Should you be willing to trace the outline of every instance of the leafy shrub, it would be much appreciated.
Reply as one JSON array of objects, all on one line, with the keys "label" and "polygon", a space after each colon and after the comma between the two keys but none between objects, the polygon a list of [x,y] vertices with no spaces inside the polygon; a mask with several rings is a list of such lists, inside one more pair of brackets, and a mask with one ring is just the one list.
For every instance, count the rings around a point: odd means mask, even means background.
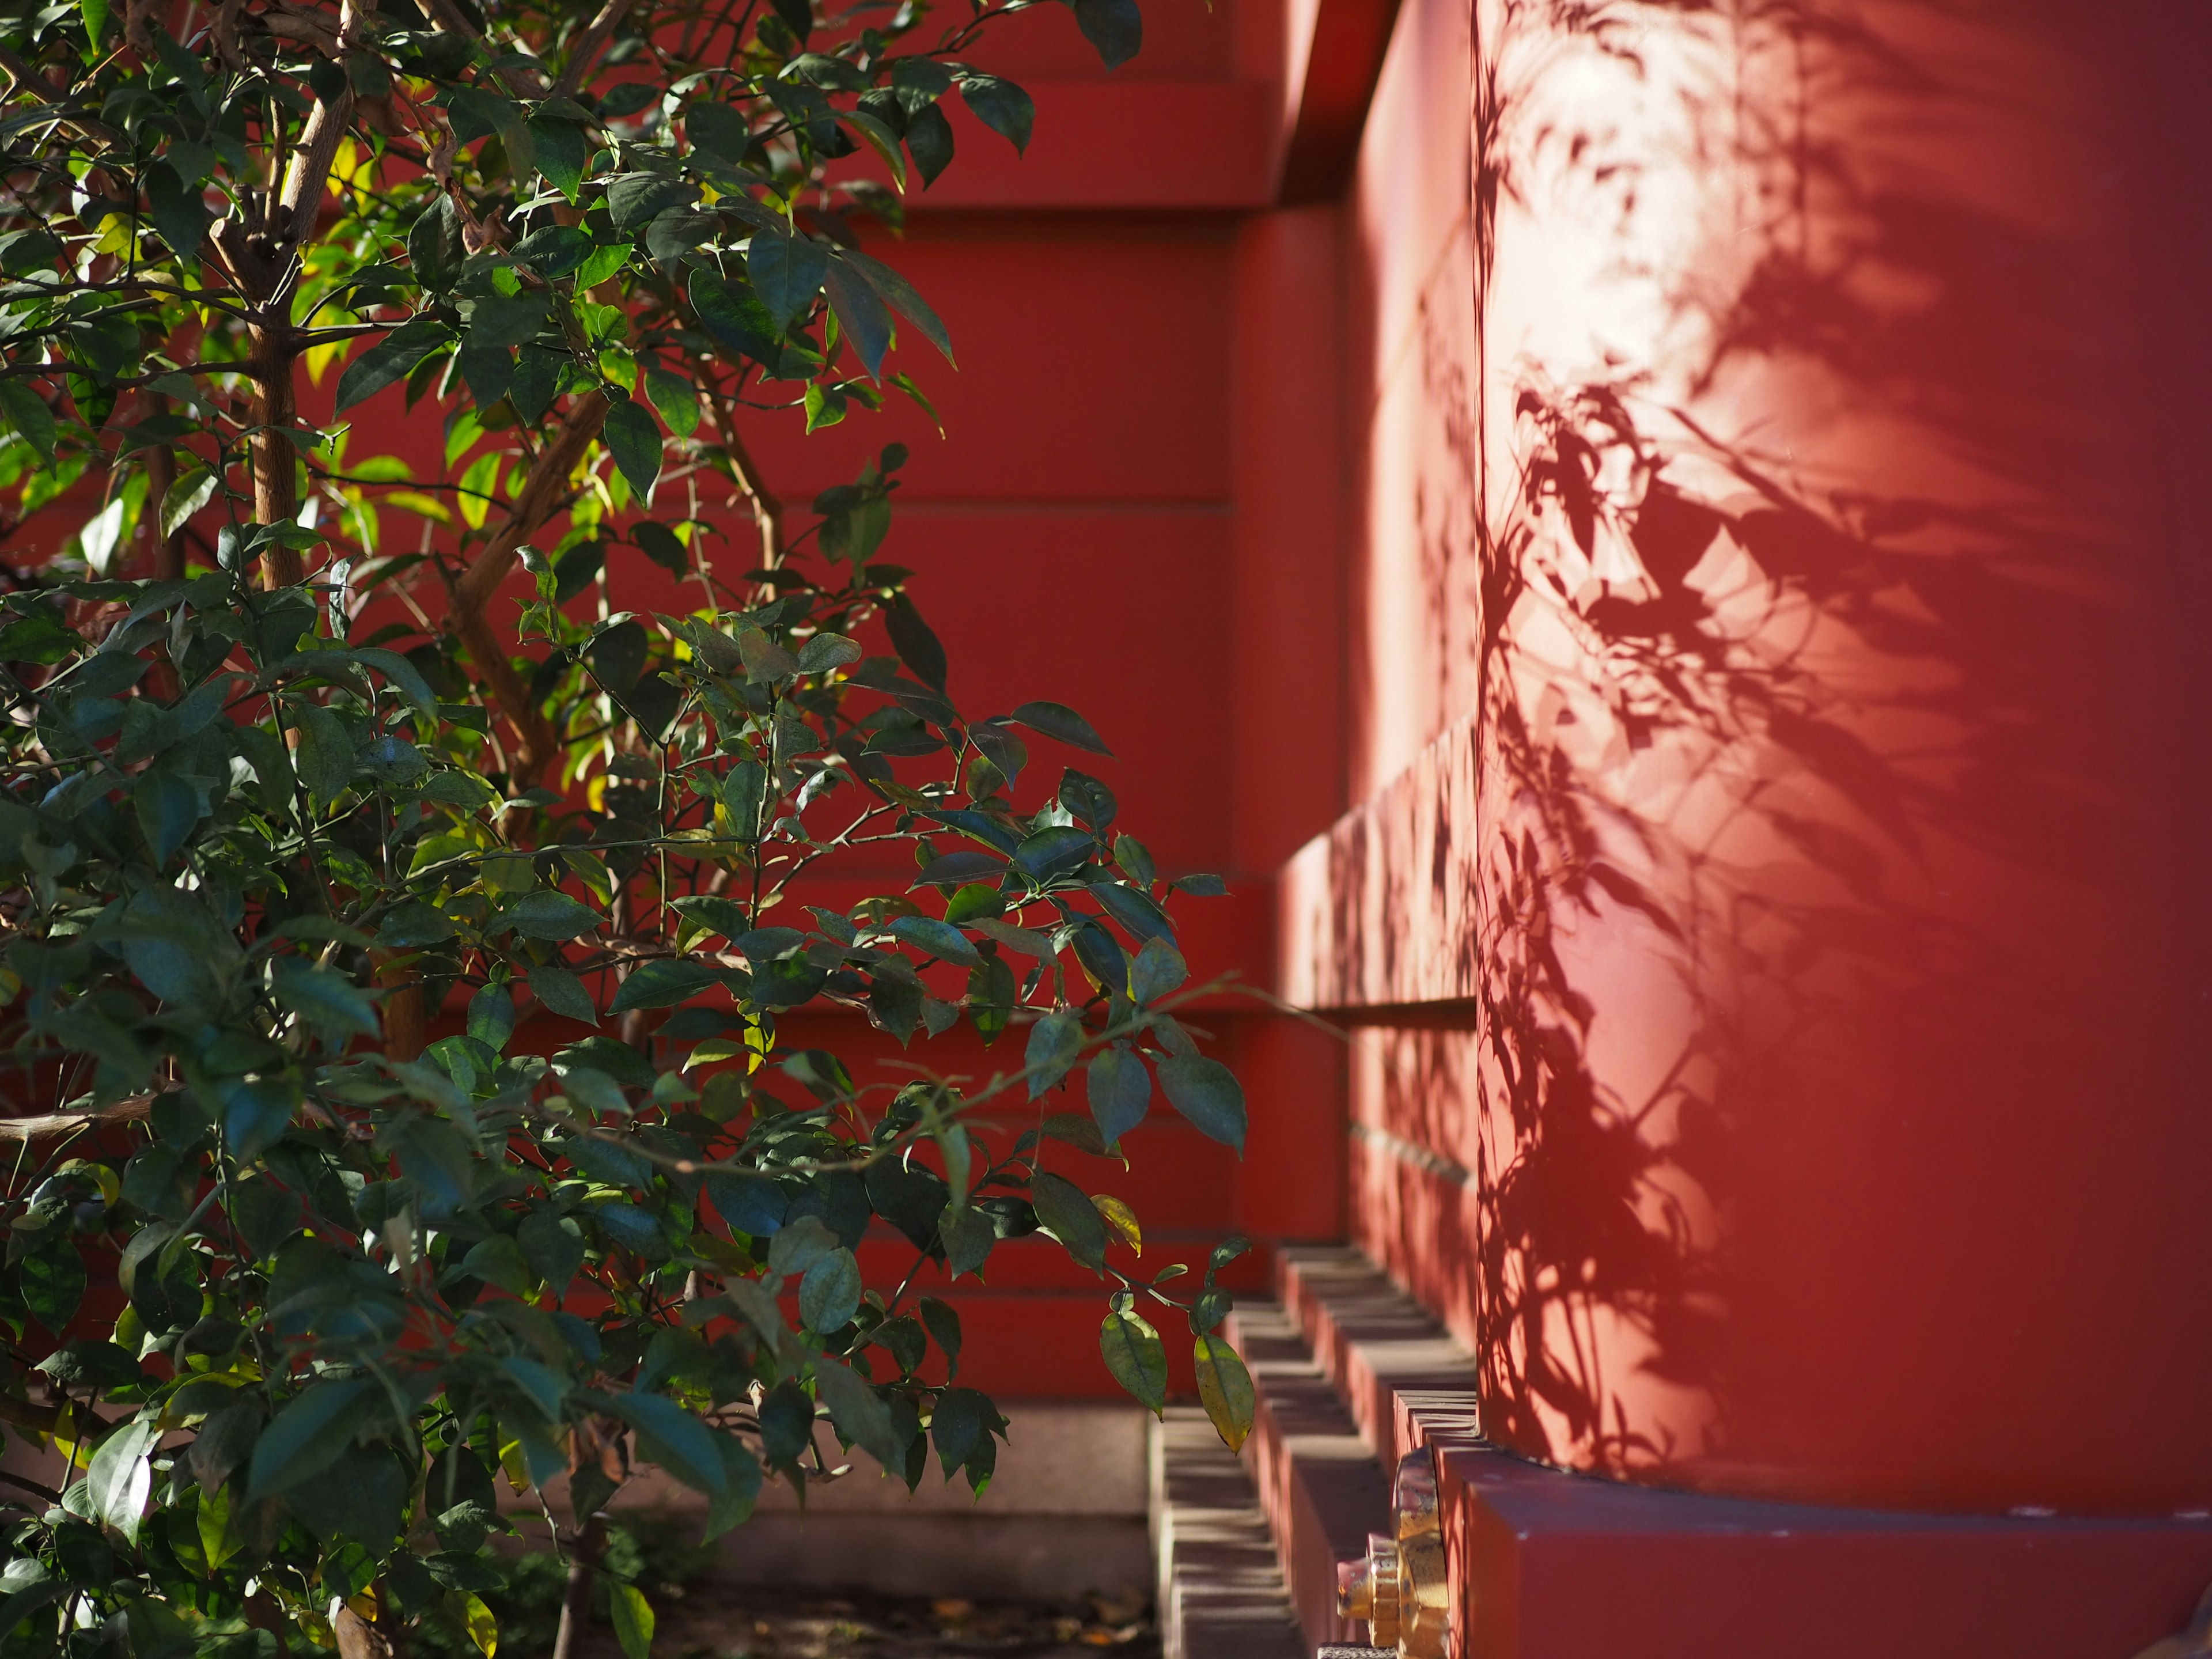
[{"label": "leafy shrub", "polygon": [[[990,1480],[1003,1419],[959,1378],[960,1321],[927,1286],[980,1271],[1002,1239],[1046,1236],[1104,1281],[1103,1361],[1157,1409],[1167,1367],[1146,1302],[1188,1318],[1206,1401],[1233,1442],[1250,1421],[1249,1380],[1221,1338],[1223,1246],[1188,1303],[1137,1261],[1138,1218],[1075,1178],[1146,1116],[1157,1086],[1204,1133],[1242,1149],[1243,1095],[1177,1018],[1194,1000],[1170,906],[1218,878],[1164,879],[1102,781],[1071,767],[1040,791],[1030,743],[1104,752],[1087,720],[1048,701],[974,719],[951,700],[945,653],[884,547],[904,452],[891,445],[792,538],[740,435],[763,408],[818,428],[920,386],[888,362],[901,325],[951,355],[933,309],[855,236],[951,161],[950,97],[1020,148],[1030,100],[964,57],[995,5],[915,44],[928,9],[607,0],[591,14],[534,0],[82,4],[0,9],[9,196],[0,204],[0,489],[73,530],[64,552],[0,596],[0,968],[14,1106],[0,1314],[13,1333],[0,1418],[56,1454],[56,1486],[16,1479],[0,1626],[15,1650],[261,1656],[309,1645],[361,1655],[454,1628],[486,1653],[533,1592],[491,1559],[497,1492],[568,1479],[563,1596],[569,1636],[596,1577],[634,1654],[649,1644],[650,1607],[611,1555],[601,1507],[642,1459],[700,1492],[714,1534],[744,1521],[763,1478],[803,1482],[852,1444],[903,1476]],[[897,1080],[781,1037],[794,1012],[837,1006],[907,1046],[953,1031],[1023,1051],[981,1078],[916,1060]],[[382,398],[443,411],[435,477],[377,448]],[[1136,49],[1132,0],[1077,0],[1076,17],[1110,64]],[[343,364],[327,425],[302,418],[299,377]],[[870,1229],[911,1251],[895,1276],[862,1268]],[[659,582],[667,611],[614,611],[606,572],[629,593]]]}]

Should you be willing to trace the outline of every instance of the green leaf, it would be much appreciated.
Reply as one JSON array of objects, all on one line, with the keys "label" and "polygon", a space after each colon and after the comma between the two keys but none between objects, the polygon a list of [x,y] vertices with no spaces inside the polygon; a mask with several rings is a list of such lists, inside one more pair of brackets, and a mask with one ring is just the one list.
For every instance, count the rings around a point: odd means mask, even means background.
[{"label": "green leaf", "polygon": [[915,325],[950,363],[955,362],[949,336],[941,320],[902,275],[886,264],[857,251],[846,250],[839,256],[860,270],[879,297],[894,310]]},{"label": "green leaf", "polygon": [[1139,951],[1130,969],[1130,990],[1133,999],[1140,1006],[1149,1005],[1175,990],[1188,979],[1188,968],[1182,956],[1165,936],[1156,936],[1147,940]]},{"label": "green leaf", "polygon": [[434,294],[447,293],[465,256],[464,227],[456,205],[450,197],[441,192],[420,214],[409,231],[407,240],[410,263],[424,288]]},{"label": "green leaf", "polygon": [[1171,1103],[1187,1120],[1213,1140],[1232,1146],[1242,1158],[1247,1130],[1247,1112],[1243,1092],[1233,1073],[1220,1062],[1201,1055],[1169,1056],[1158,1063],[1161,1083]]},{"label": "green leaf", "polygon": [[641,1449],[649,1459],[693,1489],[719,1496],[727,1489],[727,1474],[712,1431],[694,1415],[672,1400],[656,1395],[632,1392],[611,1396],[609,1407],[638,1431]]},{"label": "green leaf", "polygon": [[830,1334],[844,1329],[860,1307],[863,1286],[860,1268],[851,1250],[840,1247],[823,1255],[809,1267],[802,1279],[799,1295],[799,1315],[806,1328],[818,1334]]},{"label": "green leaf", "polygon": [[386,916],[375,935],[378,945],[392,949],[420,949],[455,938],[458,931],[453,921],[435,907],[422,901],[410,901],[395,907]]},{"label": "green leaf", "polygon": [[1073,1183],[1050,1172],[1039,1171],[1031,1177],[1030,1195],[1041,1224],[1058,1238],[1073,1259],[1097,1272],[1103,1269],[1108,1237],[1105,1224],[1088,1197]]},{"label": "green leaf", "polygon": [[829,252],[820,245],[800,234],[780,235],[763,231],[753,235],[746,256],[746,273],[779,337],[786,332],[793,321],[805,313],[823,287],[829,267]]},{"label": "green leaf", "polygon": [[87,1269],[76,1246],[64,1235],[48,1241],[23,1256],[15,1266],[16,1291],[30,1312],[49,1332],[58,1334],[74,1316],[82,1302],[88,1281]]},{"label": "green leaf", "polygon": [[545,323],[546,301],[544,291],[526,292],[513,297],[495,293],[476,301],[465,339],[465,350],[489,351],[520,345],[533,339]]},{"label": "green leaf", "polygon": [[1109,1147],[1144,1121],[1152,1091],[1151,1081],[1143,1057],[1124,1044],[1117,1043],[1095,1056],[1087,1068],[1086,1086],[1091,1112],[1103,1139]]},{"label": "green leaf", "polygon": [[611,1609],[619,1644],[627,1659],[649,1659],[656,1624],[654,1612],[646,1596],[633,1584],[617,1580],[609,1581]]},{"label": "green leaf", "polygon": [[1075,711],[1061,704],[1047,701],[1035,701],[1019,706],[1006,718],[1058,740],[1104,757],[1112,753],[1089,723]]},{"label": "green leaf", "polygon": [[203,816],[201,792],[184,777],[158,764],[134,779],[131,790],[134,811],[157,868],[166,866],[189,838]]},{"label": "green leaf", "polygon": [[939,1298],[923,1297],[919,1299],[919,1310],[924,1324],[946,1357],[948,1378],[957,1375],[958,1359],[963,1343],[962,1326],[957,1310]]},{"label": "green leaf", "polygon": [[51,409],[27,382],[19,377],[0,378],[0,412],[15,432],[21,435],[46,465],[54,463],[58,424]]},{"label": "green leaf", "polygon": [[1195,1338],[1194,1354],[1198,1386],[1202,1403],[1218,1433],[1232,1451],[1240,1450],[1252,1427],[1255,1411],[1255,1393],[1250,1376],[1243,1362],[1224,1339],[1209,1333]]},{"label": "green leaf", "polygon": [[276,957],[270,965],[273,990],[278,1000],[289,1009],[304,1018],[326,1036],[337,1036],[352,1030],[374,1037],[380,1029],[374,1007],[347,978],[334,970],[291,957]]},{"label": "green leaf", "polygon": [[629,262],[633,250],[626,244],[618,243],[595,248],[577,268],[575,274],[575,288],[580,294],[596,289],[622,270]]},{"label": "green leaf", "polygon": [[532,994],[548,1011],[561,1017],[594,1025],[598,1024],[598,1012],[580,978],[565,968],[547,964],[532,968],[526,979]]},{"label": "green leaf", "polygon": [[151,1486],[150,1453],[161,1435],[157,1423],[133,1420],[116,1427],[103,1439],[93,1456],[87,1474],[87,1496],[95,1516],[135,1545]]},{"label": "green leaf", "polygon": [[101,38],[105,33],[111,9],[108,0],[81,0],[81,10],[89,45],[85,58],[88,64],[98,57]]},{"label": "green leaf", "polygon": [[647,500],[661,469],[664,441],[652,414],[636,402],[624,398],[613,401],[606,416],[602,435],[621,472],[640,501]]},{"label": "green leaf", "polygon": [[336,410],[341,413],[405,377],[422,360],[454,337],[450,329],[433,318],[423,316],[409,320],[350,362],[340,378],[336,394]]},{"label": "green leaf", "polygon": [[870,378],[880,380],[883,361],[893,341],[890,317],[880,298],[860,270],[840,256],[830,260],[823,283],[842,331],[853,345]]},{"label": "green leaf", "polygon": [[701,199],[697,188],[685,182],[653,173],[634,173],[617,178],[609,187],[606,198],[609,215],[615,229],[625,234],[634,234],[662,212],[672,207],[690,207]]},{"label": "green leaf", "polygon": [[530,264],[550,280],[576,271],[594,250],[591,235],[579,228],[555,224],[545,226],[524,237],[513,249],[515,258]]},{"label": "green leaf", "polygon": [[1164,1416],[1168,1376],[1164,1349],[1156,1329],[1133,1311],[1110,1311],[1102,1322],[1100,1341],[1102,1355],[1110,1374],[1125,1390],[1158,1416]]},{"label": "green leaf", "polygon": [[265,1429],[256,1443],[250,1467],[246,1496],[249,1503],[298,1485],[328,1468],[352,1442],[351,1428],[356,1416],[372,1402],[374,1384],[365,1377],[314,1382],[287,1404]]},{"label": "green leaf", "polygon": [[978,1273],[996,1242],[996,1231],[988,1216],[964,1202],[950,1203],[939,1224],[939,1232],[946,1249],[946,1272],[956,1279],[962,1273]]},{"label": "green leaf", "polygon": [[563,940],[599,929],[600,916],[577,899],[556,890],[540,888],[521,895],[504,907],[497,915],[494,926],[511,928],[523,937],[549,940]]},{"label": "green leaf", "polygon": [[675,437],[688,438],[696,430],[701,418],[698,387],[690,380],[654,365],[645,369],[644,381],[648,398]]},{"label": "green leaf", "polygon": [[942,645],[907,594],[902,592],[896,595],[884,609],[885,629],[902,660],[927,685],[941,693],[945,690],[948,663]]},{"label": "green leaf", "polygon": [[0,1641],[11,1637],[19,1626],[34,1613],[64,1597],[79,1593],[67,1577],[58,1577],[28,1583],[24,1587],[11,1593],[0,1604]]},{"label": "green leaf", "polygon": [[950,164],[955,150],[953,129],[941,109],[932,103],[908,115],[905,144],[927,190]]},{"label": "green leaf", "polygon": [[972,968],[980,965],[982,958],[972,943],[954,926],[933,918],[910,915],[893,918],[888,930],[900,941],[926,953],[957,965]]},{"label": "green leaf", "polygon": [[717,973],[703,963],[684,958],[665,958],[646,962],[629,971],[609,1006],[610,1014],[627,1012],[630,1010],[672,1007],[688,1000],[719,982]]},{"label": "green leaf", "polygon": [[301,783],[314,799],[326,804],[343,792],[355,768],[355,748],[351,734],[342,719],[325,707],[312,703],[298,703],[292,710],[300,740],[295,751],[295,763]]},{"label": "green leaf", "polygon": [[716,1448],[722,1455],[728,1489],[710,1505],[704,1540],[710,1540],[750,1518],[763,1480],[760,1466],[750,1452],[732,1435],[718,1432],[714,1437]]},{"label": "green leaf", "polygon": [[1079,27],[1099,54],[1103,64],[1109,71],[1138,55],[1142,43],[1142,15],[1136,0],[1073,0]]},{"label": "green leaf", "polygon": [[949,1389],[939,1396],[934,1409],[930,1433],[946,1476],[981,1453],[988,1454],[993,1431],[1003,1430],[1006,1424],[988,1396],[975,1389]]},{"label": "green leaf", "polygon": [[589,147],[584,129],[575,122],[542,113],[531,118],[526,124],[533,158],[538,171],[573,204],[577,202],[587,160]]},{"label": "green leaf", "polygon": [[571,1281],[582,1265],[586,1249],[580,1226],[575,1220],[549,1208],[535,1210],[518,1226],[516,1238],[531,1268],[557,1295]]},{"label": "green leaf", "polygon": [[174,479],[163,496],[159,509],[160,532],[164,539],[175,536],[214,496],[221,481],[217,474],[209,468],[201,467],[188,471]]},{"label": "green leaf", "polygon": [[145,183],[149,210],[156,229],[178,258],[191,267],[198,263],[199,249],[212,221],[198,184],[181,179],[169,162],[156,162],[146,171]]},{"label": "green leaf", "polygon": [[987,74],[969,73],[958,77],[958,87],[968,107],[983,125],[1010,141],[1019,153],[1025,151],[1034,124],[1035,108],[1031,97],[1016,83]]},{"label": "green leaf", "polygon": [[908,1441],[899,1435],[888,1406],[868,1381],[854,1370],[824,1356],[815,1363],[817,1392],[842,1436],[868,1452],[888,1471],[902,1468]]},{"label": "green leaf", "polygon": [[528,1295],[531,1273],[528,1260],[517,1240],[496,1232],[471,1246],[460,1262],[461,1270],[519,1297]]},{"label": "green leaf", "polygon": [[1059,1010],[1047,1015],[1033,1024],[1025,1050],[1025,1067],[1030,1074],[1028,1097],[1033,1102],[1065,1077],[1081,1050],[1085,1031],[1080,1018],[1071,1011]]},{"label": "green leaf", "polygon": [[1094,836],[1073,825],[1049,825],[1023,840],[1013,851],[1013,862],[1023,872],[1040,885],[1068,875],[1082,866],[1097,850]]}]

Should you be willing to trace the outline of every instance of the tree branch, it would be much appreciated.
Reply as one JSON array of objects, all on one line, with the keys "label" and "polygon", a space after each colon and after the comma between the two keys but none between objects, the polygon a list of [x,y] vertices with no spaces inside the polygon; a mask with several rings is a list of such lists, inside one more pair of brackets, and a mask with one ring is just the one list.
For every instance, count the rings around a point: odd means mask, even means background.
[{"label": "tree branch", "polygon": [[630,6],[630,0],[606,0],[576,43],[567,64],[554,88],[553,96],[573,97]]},{"label": "tree branch", "polygon": [[453,612],[457,627],[489,689],[522,740],[514,773],[517,784],[527,787],[556,748],[558,737],[511,665],[509,650],[487,621],[489,605],[516,564],[521,546],[557,511],[567,492],[567,483],[603,426],[609,405],[605,393],[594,390],[574,400],[561,426],[535,455],[509,516],[452,586]]}]

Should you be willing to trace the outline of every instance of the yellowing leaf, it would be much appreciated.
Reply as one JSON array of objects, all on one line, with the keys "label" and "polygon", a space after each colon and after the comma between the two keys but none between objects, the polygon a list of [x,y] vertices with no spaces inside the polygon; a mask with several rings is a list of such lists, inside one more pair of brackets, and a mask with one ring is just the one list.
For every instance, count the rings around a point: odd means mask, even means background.
[{"label": "yellowing leaf", "polygon": [[459,509],[465,524],[471,529],[482,529],[489,514],[502,458],[495,452],[478,458],[467,470],[460,481]]},{"label": "yellowing leaf", "polygon": [[1208,1333],[1195,1339],[1194,1358],[1201,1401],[1218,1433],[1232,1451],[1240,1449],[1253,1425],[1256,1401],[1251,1378],[1242,1359],[1224,1339]]},{"label": "yellowing leaf", "polygon": [[476,1594],[467,1594],[464,1601],[464,1622],[469,1638],[485,1659],[494,1659],[497,1646],[498,1628],[496,1620],[486,1604]]},{"label": "yellowing leaf", "polygon": [[1091,1201],[1112,1230],[1129,1245],[1134,1254],[1141,1255],[1142,1241],[1140,1225],[1133,1210],[1123,1201],[1106,1194],[1092,1194]]},{"label": "yellowing leaf", "polygon": [[649,1659],[655,1624],[655,1613],[644,1595],[633,1585],[617,1581],[610,1583],[611,1608],[617,1637],[627,1659]]},{"label": "yellowing leaf", "polygon": [[513,1491],[519,1495],[529,1491],[531,1481],[527,1463],[519,1438],[505,1441],[500,1448],[500,1459],[502,1470]]},{"label": "yellowing leaf", "polygon": [[386,507],[399,508],[441,525],[449,526],[454,521],[452,510],[444,503],[427,495],[413,490],[392,491],[382,498]]},{"label": "yellowing leaf", "polygon": [[312,384],[319,386],[327,369],[334,363],[344,357],[352,342],[341,338],[325,344],[309,348],[304,355],[304,360]]}]

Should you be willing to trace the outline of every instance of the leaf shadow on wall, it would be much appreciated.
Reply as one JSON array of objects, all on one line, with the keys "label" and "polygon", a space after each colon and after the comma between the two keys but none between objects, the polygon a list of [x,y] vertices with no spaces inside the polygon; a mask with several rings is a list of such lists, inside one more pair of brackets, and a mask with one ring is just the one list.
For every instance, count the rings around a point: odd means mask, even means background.
[{"label": "leaf shadow on wall", "polygon": [[[1482,421],[1485,521],[1472,547],[1425,558],[1439,608],[1470,561],[1480,568],[1481,717],[1465,736],[1476,800],[1472,825],[1441,811],[1427,858],[1388,868],[1441,908],[1474,898],[1455,972],[1474,998],[1419,1024],[1387,1018],[1380,1114],[1405,1146],[1464,1146],[1467,1102],[1482,1124],[1461,1200],[1393,1176],[1378,1231],[1407,1262],[1472,1261],[1473,1285],[1415,1285],[1433,1303],[1472,1302],[1486,1434],[1531,1456],[1646,1480],[1756,1491],[1775,1445],[1738,1434],[1741,1407],[1807,1385],[1734,1334],[1775,1311],[1746,1303],[1789,1295],[1741,1255],[1746,1237],[1783,1255],[1826,1220],[1799,1195],[1746,1183],[1791,1136],[1819,1156],[1844,1113],[1905,1077],[1928,1092],[1995,1066],[2020,1079],[2029,1122],[2056,1049],[1995,1058],[1970,1033],[2051,1024],[2080,988],[2052,977],[2052,957],[1948,892],[1957,871],[1979,864],[2057,888],[2109,860],[2137,757],[2110,742],[2142,688],[2083,685],[2053,664],[2121,660],[2154,578],[2127,532],[2141,477],[2106,415],[2118,392],[2104,373],[2129,324],[2093,303],[2110,280],[2081,237],[1977,202],[1971,176],[1928,184],[1863,164],[1845,112],[1808,123],[1808,103],[1879,105],[1929,125],[1999,118],[1991,94],[1830,5],[1565,3],[1505,6],[1477,62],[1478,324],[1488,322],[1500,201],[1534,212],[1526,162],[1547,146],[1591,197],[1622,196],[1620,260],[1637,258],[1635,189],[1602,143],[1516,131],[1526,76],[1594,52],[1640,76],[1672,29],[1720,43],[1739,73],[1689,118],[1705,166],[1724,155],[1764,216],[1731,228],[1729,279],[1686,267],[1668,289],[1668,342],[1697,343],[1665,361],[1492,365],[1484,393],[1511,398],[1512,421]],[[1850,409],[1828,453],[1794,456],[1730,410],[1732,388],[1780,386]],[[1910,1255],[1918,1180],[1954,1229],[2019,1194],[1939,1191],[1948,1170],[1894,1175],[1899,1254]],[[1838,1340],[1942,1299],[1953,1285],[1838,1286]]]}]

